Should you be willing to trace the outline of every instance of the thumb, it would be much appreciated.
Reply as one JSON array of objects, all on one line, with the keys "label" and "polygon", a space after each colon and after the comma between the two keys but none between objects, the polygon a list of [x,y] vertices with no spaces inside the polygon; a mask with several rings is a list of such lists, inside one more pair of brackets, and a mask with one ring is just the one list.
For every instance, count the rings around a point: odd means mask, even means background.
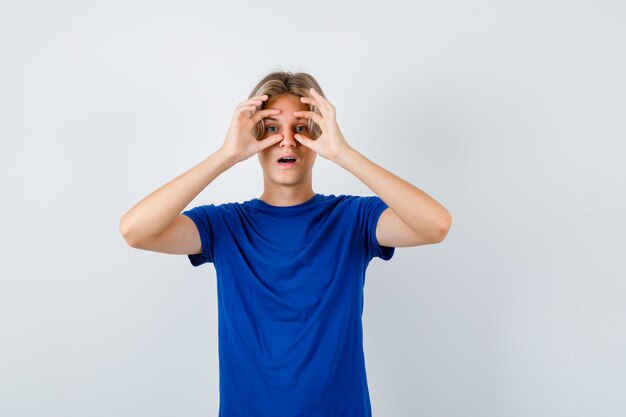
[{"label": "thumb", "polygon": [[271,136],[264,139],[259,142],[260,148],[260,150],[263,150],[277,143],[284,138],[282,134],[277,134],[272,136]]},{"label": "thumb", "polygon": [[294,134],[294,138],[296,139],[304,145],[312,149],[313,149],[312,145],[315,141],[301,134]]}]

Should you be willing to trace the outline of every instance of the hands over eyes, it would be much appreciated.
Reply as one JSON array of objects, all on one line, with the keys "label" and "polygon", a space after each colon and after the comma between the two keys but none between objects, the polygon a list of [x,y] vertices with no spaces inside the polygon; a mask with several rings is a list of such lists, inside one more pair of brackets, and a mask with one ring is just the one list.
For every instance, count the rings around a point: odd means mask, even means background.
[{"label": "hands over eyes", "polygon": [[320,110],[321,114],[311,111],[299,111],[292,113],[297,117],[302,117],[313,120],[321,129],[322,133],[316,140],[299,133],[295,134],[294,138],[304,145],[312,149],[318,154],[325,158],[333,161],[344,152],[351,148],[348,144],[340,130],[336,120],[336,113],[335,108],[326,98],[322,96],[313,88],[310,89],[311,97],[300,97],[301,102],[314,105]]},{"label": "hands over eyes", "polygon": [[263,101],[268,99],[268,95],[262,95],[253,97],[238,104],[233,116],[226,138],[220,150],[236,160],[236,162],[240,162],[270,146],[282,140],[281,134],[272,135],[262,140],[258,140],[253,136],[252,131],[254,125],[267,116],[279,114],[280,110],[276,109],[272,109],[258,110],[257,107],[261,105]]}]

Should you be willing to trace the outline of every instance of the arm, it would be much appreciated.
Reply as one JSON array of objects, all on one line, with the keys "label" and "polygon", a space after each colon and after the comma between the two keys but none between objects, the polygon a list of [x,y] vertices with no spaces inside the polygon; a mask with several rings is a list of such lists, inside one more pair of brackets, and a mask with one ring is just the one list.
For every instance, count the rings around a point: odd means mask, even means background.
[{"label": "arm", "polygon": [[257,108],[268,96],[264,95],[251,98],[239,104],[236,109],[227,135],[222,147],[196,166],[172,180],[147,196],[133,207],[121,218],[119,226],[121,233],[129,246],[169,253],[189,253],[190,248],[199,248],[200,240],[195,224],[180,213],[192,200],[219,175],[237,163],[282,140],[282,134],[274,135],[258,141],[252,134],[251,129],[260,119],[277,113],[281,110],[258,110]]},{"label": "arm", "polygon": [[380,245],[394,247],[436,243],[442,241],[447,234],[451,224],[451,216],[447,209],[423,191],[371,161],[357,151],[352,148],[347,148],[333,160],[339,165],[353,174],[365,184],[389,206],[381,215],[377,224],[376,235]]},{"label": "arm", "polygon": [[193,168],[175,178],[147,196],[130,209],[120,220],[120,231],[124,238],[130,246],[139,246],[142,241],[150,240],[161,234],[178,216],[191,201],[220,174],[234,165],[234,159],[222,150],[218,150]]},{"label": "arm", "polygon": [[318,108],[321,114],[311,111],[294,112],[294,115],[311,119],[321,127],[322,134],[315,140],[301,134],[294,135],[295,139],[314,150],[319,154],[343,167],[357,177],[384,201],[389,207],[381,215],[377,224],[376,236],[380,245],[394,247],[436,243],[442,241],[448,233],[451,223],[451,215],[446,209],[426,193],[371,161],[348,145],[337,124],[334,105],[312,88],[310,97],[301,97],[302,102],[312,104]]}]

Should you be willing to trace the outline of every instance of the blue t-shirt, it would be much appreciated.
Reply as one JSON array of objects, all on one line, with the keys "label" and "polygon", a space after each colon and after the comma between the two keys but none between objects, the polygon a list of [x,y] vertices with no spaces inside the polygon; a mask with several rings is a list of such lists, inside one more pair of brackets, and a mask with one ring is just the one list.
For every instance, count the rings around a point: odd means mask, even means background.
[{"label": "blue t-shirt", "polygon": [[188,255],[191,265],[196,266],[209,262],[214,264],[217,279],[219,376],[220,398],[219,417],[371,417],[371,410],[362,339],[363,290],[366,268],[373,257],[390,260],[395,248],[378,245],[375,232],[379,216],[388,206],[378,196],[316,195],[306,202],[291,206],[272,206],[257,198],[240,203],[212,204],[195,207],[182,213],[194,221],[201,237],[202,253]]}]

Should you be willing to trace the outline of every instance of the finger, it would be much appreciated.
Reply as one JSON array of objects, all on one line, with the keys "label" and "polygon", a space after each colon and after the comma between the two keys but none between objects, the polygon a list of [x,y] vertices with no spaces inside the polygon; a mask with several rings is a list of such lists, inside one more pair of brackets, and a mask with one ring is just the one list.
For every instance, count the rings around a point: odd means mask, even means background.
[{"label": "finger", "polygon": [[311,95],[319,101],[326,104],[330,104],[326,98],[317,92],[318,91],[313,88],[310,88],[309,91]]},{"label": "finger", "polygon": [[322,121],[322,117],[317,113],[312,111],[295,111],[297,112],[293,112],[294,116],[299,117],[303,117],[308,119],[312,119],[316,124],[321,125]]},{"label": "finger", "polygon": [[314,110],[318,110],[322,115],[326,115],[328,113],[328,109],[317,100],[313,97],[308,96],[306,97],[301,97],[301,101],[306,104],[308,104],[314,107]]},{"label": "finger", "polygon": [[301,101],[304,103],[307,103],[317,108],[323,115],[327,115],[332,109],[328,107],[328,105],[321,101],[315,98],[315,97],[308,96],[306,97],[301,97]]},{"label": "finger", "polygon": [[319,101],[329,108],[334,108],[332,104],[323,96],[319,93],[313,88],[310,88],[309,92],[311,93],[313,97],[314,97]]},{"label": "finger", "polygon": [[314,105],[315,106],[319,107],[319,103],[317,99],[313,97],[308,96],[304,96],[300,98],[301,102]]},{"label": "finger", "polygon": [[238,104],[241,105],[246,104],[252,101],[259,102],[259,103],[268,99],[268,95],[266,94],[263,95],[255,96],[248,99]]},{"label": "finger", "polygon": [[262,104],[262,101],[260,100],[251,100],[253,99],[240,103],[239,103],[237,107],[239,107],[247,105],[253,104],[258,106]]},{"label": "finger", "polygon": [[236,109],[237,110],[235,111],[240,113],[247,110],[254,111],[257,109],[257,106],[253,105],[247,105],[245,106],[241,106]]},{"label": "finger", "polygon": [[255,112],[250,118],[254,123],[258,122],[262,119],[270,115],[274,115],[279,113],[282,111],[279,109],[267,109],[263,110],[260,110]]},{"label": "finger", "polygon": [[277,135],[270,136],[266,138],[259,141],[258,140],[259,147],[259,151],[263,150],[279,142],[283,139],[283,135],[281,134],[275,134]]},{"label": "finger", "polygon": [[293,137],[304,145],[312,149],[314,145],[313,145],[316,141],[304,135],[297,133],[299,134],[294,134],[294,136]]},{"label": "finger", "polygon": [[234,117],[239,116],[243,113],[246,112],[246,114],[249,118],[252,115],[257,108],[255,105],[247,105],[249,106],[245,106],[237,107],[237,108],[235,112]]}]

